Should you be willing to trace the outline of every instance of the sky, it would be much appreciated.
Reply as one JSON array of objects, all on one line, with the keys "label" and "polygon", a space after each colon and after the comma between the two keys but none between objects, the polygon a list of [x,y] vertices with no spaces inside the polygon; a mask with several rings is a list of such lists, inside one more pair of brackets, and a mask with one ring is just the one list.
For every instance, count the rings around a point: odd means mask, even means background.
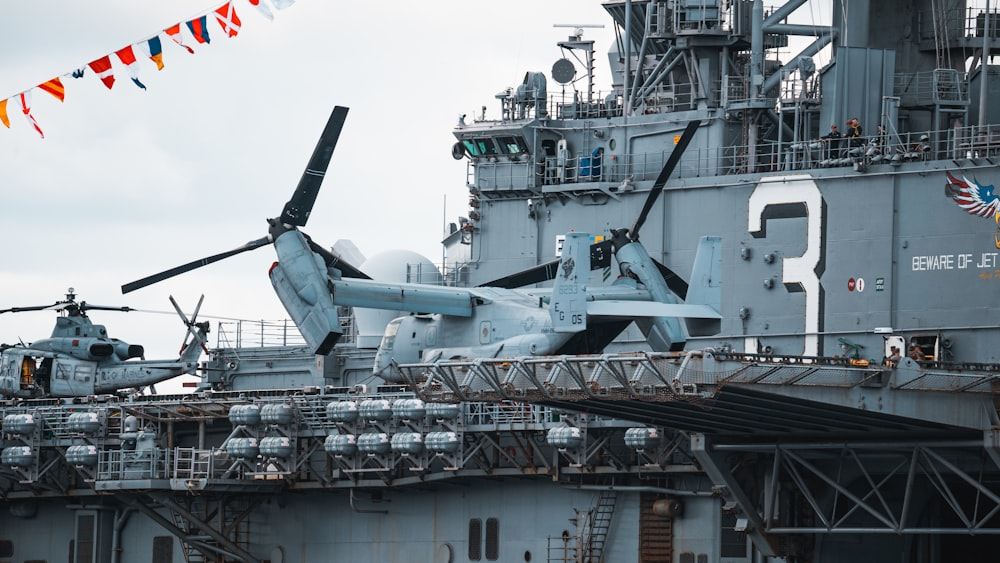
[{"label": "sky", "polygon": [[[64,298],[69,286],[87,303],[158,312],[173,311],[167,297],[173,295],[189,315],[202,294],[201,316],[251,320],[287,318],[265,274],[275,258],[270,245],[123,296],[120,285],[177,265],[234,248],[266,234],[266,219],[277,215],[292,192],[334,105],[348,106],[351,110],[306,232],[324,246],[348,238],[367,256],[398,248],[416,251],[439,264],[445,225],[467,211],[466,162],[451,159],[452,131],[460,114],[499,116],[498,92],[521,81],[526,70],[547,72],[561,55],[556,44],[571,32],[553,24],[606,24],[605,29],[588,29],[603,67],[614,35],[599,1],[557,0],[484,3],[459,0],[362,2],[298,0],[268,21],[244,0],[233,0],[243,25],[238,37],[227,38],[214,20],[209,22],[210,42],[189,54],[162,34],[164,70],[139,54],[139,77],[147,90],[136,88],[116,60],[114,87],[109,91],[89,69],[80,80],[68,76],[74,69],[223,5],[223,1],[175,0],[168,2],[37,0],[4,4],[5,32],[0,37],[0,96],[14,96],[59,75],[67,90],[63,103],[37,89],[32,92],[32,113],[46,136],[41,140],[11,99],[8,106],[11,128],[0,128],[0,219],[5,242],[0,255],[0,309],[48,304]],[[185,330],[175,314],[91,311],[93,321],[107,325],[110,336],[145,346],[147,359],[175,358]],[[0,314],[0,343],[30,342],[50,335],[56,313],[44,311]]]}]

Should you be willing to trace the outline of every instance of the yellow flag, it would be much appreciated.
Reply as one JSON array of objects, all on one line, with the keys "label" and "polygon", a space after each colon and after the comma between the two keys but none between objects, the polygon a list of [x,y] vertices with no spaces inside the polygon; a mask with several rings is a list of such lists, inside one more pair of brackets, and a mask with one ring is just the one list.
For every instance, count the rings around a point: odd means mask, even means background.
[{"label": "yellow flag", "polygon": [[3,99],[5,100],[0,100],[0,121],[2,121],[3,125],[9,128],[10,126],[9,120],[6,109],[7,99]]}]

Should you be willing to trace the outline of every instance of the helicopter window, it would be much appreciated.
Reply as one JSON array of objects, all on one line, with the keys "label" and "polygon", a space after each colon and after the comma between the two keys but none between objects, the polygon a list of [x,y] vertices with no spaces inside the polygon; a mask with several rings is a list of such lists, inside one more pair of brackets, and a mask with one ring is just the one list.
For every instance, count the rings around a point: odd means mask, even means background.
[{"label": "helicopter window", "polygon": [[74,378],[78,381],[90,381],[93,371],[92,366],[84,365],[78,365],[74,371]]},{"label": "helicopter window", "polygon": [[53,375],[54,379],[64,380],[68,380],[70,376],[71,367],[66,365],[63,363],[57,363],[55,366],[55,371]]},{"label": "helicopter window", "polygon": [[497,143],[505,154],[512,155],[517,155],[529,152],[528,151],[527,146],[523,138],[518,136],[509,136],[507,137],[501,137],[497,138]]},{"label": "helicopter window", "polygon": [[392,320],[387,326],[380,345],[380,348],[386,351],[392,351],[394,347],[394,342],[401,323],[399,320]]}]

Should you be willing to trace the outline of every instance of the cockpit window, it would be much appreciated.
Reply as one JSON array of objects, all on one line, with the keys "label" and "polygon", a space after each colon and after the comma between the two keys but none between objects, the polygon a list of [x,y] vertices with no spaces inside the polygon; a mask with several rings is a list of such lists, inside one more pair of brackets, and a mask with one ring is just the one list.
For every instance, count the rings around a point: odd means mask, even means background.
[{"label": "cockpit window", "polygon": [[402,321],[401,319],[393,319],[387,326],[380,345],[380,350],[389,351],[393,349],[396,336]]},{"label": "cockpit window", "polygon": [[498,146],[499,145],[505,154],[514,155],[522,154],[528,152],[526,143],[522,137],[516,136],[497,137]]}]

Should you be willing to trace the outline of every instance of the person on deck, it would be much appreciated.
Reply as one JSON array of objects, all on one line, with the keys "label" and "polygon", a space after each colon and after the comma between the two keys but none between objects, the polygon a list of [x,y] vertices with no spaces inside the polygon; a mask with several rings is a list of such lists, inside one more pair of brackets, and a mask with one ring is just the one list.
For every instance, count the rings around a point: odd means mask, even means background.
[{"label": "person on deck", "polygon": [[831,124],[830,128],[830,132],[818,138],[827,144],[826,153],[827,158],[834,154],[838,153],[844,137],[844,134],[838,130],[836,124]]},{"label": "person on deck", "polygon": [[849,145],[851,148],[863,146],[864,140],[861,127],[857,118],[853,118],[847,121],[848,128],[847,135],[849,141]]}]

